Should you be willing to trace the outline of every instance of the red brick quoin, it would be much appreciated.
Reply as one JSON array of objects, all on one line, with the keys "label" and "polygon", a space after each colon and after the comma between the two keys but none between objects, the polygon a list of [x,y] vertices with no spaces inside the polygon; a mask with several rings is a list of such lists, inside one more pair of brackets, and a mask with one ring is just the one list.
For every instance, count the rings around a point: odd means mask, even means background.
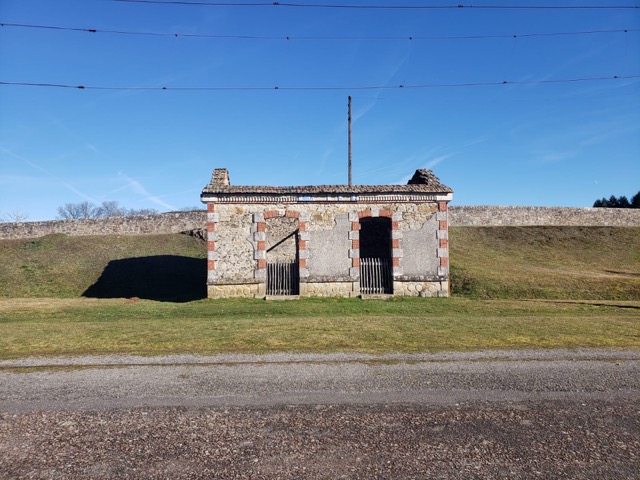
[{"label": "red brick quoin", "polygon": [[[275,218],[282,216],[290,218],[300,219],[300,212],[292,210],[285,210],[283,215],[277,210],[268,210],[263,213],[263,217],[265,220]],[[266,232],[266,221],[256,222],[256,232]],[[265,258],[257,259],[257,269],[262,270],[266,269],[266,255]],[[298,244],[299,253],[305,250],[309,247],[307,241],[300,240]],[[266,241],[257,241],[256,251],[266,251]],[[307,269],[307,262],[306,258],[299,258],[299,269]],[[298,221],[298,231],[302,232],[306,231],[306,223],[302,221]]]},{"label": "red brick quoin", "polygon": [[[207,224],[207,230],[208,234],[212,233],[216,231],[216,225],[214,221],[209,221],[208,219]],[[216,247],[215,241],[209,240],[207,243],[207,252],[214,252]],[[215,214],[215,203],[207,203],[207,214]],[[207,267],[208,271],[214,271],[216,268],[216,262],[213,260],[208,260]]]}]

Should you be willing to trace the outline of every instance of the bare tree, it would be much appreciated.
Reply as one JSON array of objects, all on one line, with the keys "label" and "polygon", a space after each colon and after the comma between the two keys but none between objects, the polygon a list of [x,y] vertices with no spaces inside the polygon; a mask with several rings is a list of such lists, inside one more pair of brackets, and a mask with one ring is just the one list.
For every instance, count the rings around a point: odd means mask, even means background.
[{"label": "bare tree", "polygon": [[6,214],[0,218],[0,222],[14,223],[18,223],[23,222],[28,219],[28,215],[26,212],[19,210],[14,210]]},{"label": "bare tree", "polygon": [[86,201],[79,203],[68,203],[61,207],[58,207],[58,216],[62,219],[76,219],[99,218],[107,218],[127,216],[127,217],[149,215],[154,215],[160,213],[155,209],[128,209],[120,206],[118,201],[103,201],[99,207],[90,202]]},{"label": "bare tree", "polygon": [[154,209],[130,209],[126,211],[126,216],[132,217],[133,216],[138,216],[155,215],[159,213],[158,210]]},{"label": "bare tree", "polygon": [[115,201],[103,201],[100,207],[97,208],[96,212],[96,216],[105,218],[112,217],[127,216],[127,209],[119,207],[119,202]]},{"label": "bare tree", "polygon": [[58,216],[62,219],[79,219],[96,218],[99,209],[93,203],[86,201],[78,203],[66,203],[64,206],[58,207]]}]

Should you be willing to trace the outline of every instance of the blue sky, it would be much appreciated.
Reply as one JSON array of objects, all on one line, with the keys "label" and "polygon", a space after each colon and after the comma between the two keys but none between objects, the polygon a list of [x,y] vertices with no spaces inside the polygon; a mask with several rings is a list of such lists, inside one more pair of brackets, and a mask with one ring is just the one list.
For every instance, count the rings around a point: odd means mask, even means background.
[{"label": "blue sky", "polygon": [[[116,200],[128,208],[153,208],[164,211],[199,205],[199,194],[215,167],[228,167],[234,185],[299,185],[347,183],[347,95],[353,98],[353,180],[359,184],[404,183],[417,168],[430,168],[455,191],[454,204],[590,206],[596,198],[613,194],[630,196],[640,190],[640,79],[540,83],[551,80],[640,76],[640,9],[344,9],[289,7],[221,7],[118,2],[109,0],[0,0],[0,82],[155,88],[151,90],[99,90],[0,85],[0,216],[20,210],[31,220],[55,219],[57,207],[68,202]],[[139,32],[274,37],[255,39],[125,35],[17,27],[10,23]],[[325,2],[360,5],[457,5],[459,1],[371,0],[364,2],[334,0]],[[561,5],[640,5],[636,0],[565,0]],[[552,1],[473,1],[465,5],[559,5]],[[630,31],[573,35],[521,36],[534,33],[566,33],[626,29]],[[180,87],[230,87],[231,91],[171,90]],[[400,86],[422,85],[428,88],[357,89],[364,86]],[[288,90],[284,87],[345,87],[337,90]],[[434,86],[502,82],[526,82],[488,86]],[[241,87],[276,87],[280,90],[232,90]],[[443,38],[505,34],[504,38]]]}]

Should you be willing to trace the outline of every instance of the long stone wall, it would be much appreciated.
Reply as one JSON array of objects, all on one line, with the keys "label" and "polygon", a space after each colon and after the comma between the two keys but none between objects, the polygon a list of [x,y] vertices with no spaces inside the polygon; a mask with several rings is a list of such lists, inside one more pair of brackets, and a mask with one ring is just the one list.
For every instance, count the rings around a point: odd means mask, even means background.
[{"label": "long stone wall", "polygon": [[449,213],[450,226],[602,226],[625,227],[640,227],[640,209],[596,208],[537,207],[499,206],[449,206]]},{"label": "long stone wall", "polygon": [[34,222],[0,223],[0,239],[10,239],[33,238],[60,233],[72,236],[105,235],[142,235],[176,233],[193,230],[204,229],[206,225],[206,211],[194,211],[192,212],[174,212],[155,215],[130,217],[116,217],[101,219],[61,220]]},{"label": "long stone wall", "polygon": [[[640,209],[575,208],[555,207],[472,206],[453,206],[449,205],[449,226],[603,226],[630,227],[640,227]],[[0,239],[10,239],[33,238],[51,234],[61,233],[73,236],[96,235],[140,235],[174,233],[202,229],[206,226],[207,216],[205,211],[175,212],[149,216],[131,217],[117,217],[105,219],[70,220],[59,220],[35,222],[0,223]]]}]

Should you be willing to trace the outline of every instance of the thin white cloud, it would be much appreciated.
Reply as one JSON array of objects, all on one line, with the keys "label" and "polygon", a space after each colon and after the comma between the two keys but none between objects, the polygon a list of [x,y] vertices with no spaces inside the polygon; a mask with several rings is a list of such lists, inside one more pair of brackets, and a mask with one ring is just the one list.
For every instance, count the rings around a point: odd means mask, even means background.
[{"label": "thin white cloud", "polygon": [[119,177],[120,176],[127,181],[126,188],[130,188],[133,192],[143,197],[147,200],[155,204],[167,209],[172,210],[176,210],[176,207],[165,202],[159,197],[151,194],[146,189],[140,182],[132,178],[121,172],[119,172]]},{"label": "thin white cloud", "polygon": [[577,156],[579,152],[575,150],[568,150],[564,151],[548,151],[538,152],[534,153],[534,160],[539,163],[545,164],[558,163],[573,159]]},{"label": "thin white cloud", "polygon": [[3,147],[0,147],[0,152],[19,160],[35,169],[36,169],[44,173],[58,182],[58,183],[82,198],[89,201],[94,202],[98,201],[94,198],[77,189],[77,188],[68,182],[60,178],[48,170],[32,161],[7,149]]},{"label": "thin white cloud", "polygon": [[[431,169],[445,160],[455,155],[457,153],[450,153],[441,155],[432,159],[428,161],[419,168],[424,169]],[[405,184],[412,178],[413,174],[413,173],[405,176],[399,181],[395,183],[399,184]]]},{"label": "thin white cloud", "polygon": [[364,171],[355,176],[358,179],[370,177],[381,172],[392,171],[411,171],[411,174],[403,177],[392,183],[397,184],[404,184],[410,179],[413,174],[413,169],[417,169],[422,168],[431,169],[446,160],[460,153],[469,147],[486,141],[488,137],[486,134],[478,137],[466,140],[454,145],[447,146],[443,145],[427,148],[410,155],[400,161],[391,163],[386,163],[382,166]]},{"label": "thin white cloud", "polygon": [[[362,109],[358,109],[353,116],[353,121],[354,123],[366,115],[371,110],[375,107],[383,91],[382,89],[374,91],[373,97]],[[388,85],[391,81],[408,61],[412,50],[409,48],[403,57],[401,57],[385,76],[384,85]]]},{"label": "thin white cloud", "polygon": [[334,148],[332,147],[327,147],[323,153],[320,157],[315,170],[316,175],[319,175],[323,173],[327,162],[330,159],[333,154]]}]

